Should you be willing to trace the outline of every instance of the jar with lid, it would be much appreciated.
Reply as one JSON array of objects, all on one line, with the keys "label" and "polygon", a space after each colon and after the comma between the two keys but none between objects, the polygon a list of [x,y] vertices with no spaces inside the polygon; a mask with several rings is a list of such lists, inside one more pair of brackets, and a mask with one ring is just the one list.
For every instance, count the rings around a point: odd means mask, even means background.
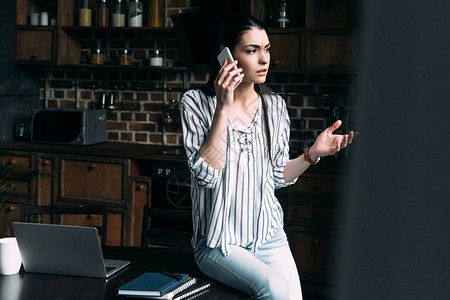
[{"label": "jar with lid", "polygon": [[119,51],[119,65],[132,65],[132,54],[131,50],[127,49],[124,49]]},{"label": "jar with lid", "polygon": [[112,3],[111,22],[111,26],[114,27],[124,27],[125,25],[126,11],[126,7],[125,0],[116,0]]},{"label": "jar with lid", "polygon": [[107,2],[107,0],[97,0],[96,19],[96,25],[100,27],[105,27],[109,26],[109,6]]},{"label": "jar with lid", "polygon": [[102,49],[98,48],[91,50],[91,64],[103,65],[104,63],[104,52]]},{"label": "jar with lid", "polygon": [[130,0],[128,10],[128,26],[133,27],[142,27],[143,25],[143,3],[139,0]]},{"label": "jar with lid", "polygon": [[163,58],[162,51],[158,49],[156,49],[150,57],[150,61],[149,62],[150,66],[164,66],[164,62]]},{"label": "jar with lid", "polygon": [[81,0],[80,2],[79,15],[79,26],[86,27],[92,26],[92,5],[91,0]]}]

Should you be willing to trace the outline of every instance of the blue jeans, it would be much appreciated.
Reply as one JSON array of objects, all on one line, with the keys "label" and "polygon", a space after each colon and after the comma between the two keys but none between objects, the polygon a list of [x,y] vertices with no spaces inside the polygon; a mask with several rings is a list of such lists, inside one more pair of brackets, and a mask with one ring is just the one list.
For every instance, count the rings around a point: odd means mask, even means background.
[{"label": "blue jeans", "polygon": [[292,255],[290,250],[285,232],[281,227],[270,239],[255,252],[239,246],[230,246],[231,253],[227,256],[224,256],[219,248],[210,248],[206,246],[206,237],[200,236],[194,252],[196,262],[202,272],[212,278],[225,284],[248,293],[254,299],[295,300],[301,300],[302,296],[299,275]]}]

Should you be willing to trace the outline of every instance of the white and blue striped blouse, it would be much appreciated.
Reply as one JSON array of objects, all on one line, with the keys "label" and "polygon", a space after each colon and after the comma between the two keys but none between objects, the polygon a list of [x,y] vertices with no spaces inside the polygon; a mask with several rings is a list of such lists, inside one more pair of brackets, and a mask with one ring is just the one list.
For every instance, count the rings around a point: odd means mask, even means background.
[{"label": "white and blue striped blouse", "polygon": [[285,182],[283,171],[289,159],[289,144],[290,122],[284,100],[280,95],[272,94],[267,104],[268,125],[271,138],[271,161],[269,156],[266,138],[264,116],[261,103],[252,123],[247,125],[242,125],[228,120],[226,158],[225,167],[220,171],[208,165],[198,153],[210,129],[216,105],[216,97],[207,95],[199,90],[190,90],[184,94],[180,106],[183,131],[184,145],[191,174],[191,192],[194,233],[193,244],[195,248],[198,234],[207,237],[207,246],[213,248],[220,247],[224,255],[230,254],[229,245],[236,245],[256,251],[258,247],[266,242],[283,223],[283,214],[281,206],[275,196],[275,189],[286,186],[295,182]]}]

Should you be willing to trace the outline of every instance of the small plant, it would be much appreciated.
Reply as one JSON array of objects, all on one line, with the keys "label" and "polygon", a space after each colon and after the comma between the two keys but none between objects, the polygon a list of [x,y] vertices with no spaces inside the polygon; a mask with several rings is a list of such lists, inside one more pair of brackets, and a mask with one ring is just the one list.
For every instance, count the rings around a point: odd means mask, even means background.
[{"label": "small plant", "polygon": [[[34,170],[29,170],[18,168],[17,164],[13,162],[9,156],[4,153],[0,153],[0,210],[2,207],[6,200],[16,191],[16,187],[15,182],[18,181],[27,180],[37,176],[44,176],[49,177],[51,175],[44,171]],[[7,236],[11,234],[10,225],[7,219],[6,222],[6,230],[5,235]]]}]

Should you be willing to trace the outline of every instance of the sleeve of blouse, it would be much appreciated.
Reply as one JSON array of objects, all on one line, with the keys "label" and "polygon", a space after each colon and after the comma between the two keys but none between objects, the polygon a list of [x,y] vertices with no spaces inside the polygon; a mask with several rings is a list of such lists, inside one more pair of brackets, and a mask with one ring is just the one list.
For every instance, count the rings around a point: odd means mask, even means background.
[{"label": "sleeve of blouse", "polygon": [[207,164],[199,154],[199,151],[209,131],[209,127],[206,124],[205,108],[202,107],[201,102],[197,99],[203,95],[193,92],[195,91],[188,91],[183,96],[179,106],[183,133],[183,140],[184,146],[187,156],[188,165],[193,175],[199,186],[207,188],[214,188],[218,180],[221,176],[222,171],[215,169]]},{"label": "sleeve of blouse", "polygon": [[274,178],[275,189],[285,187],[295,183],[297,180],[297,178],[290,182],[286,182],[284,176],[284,169],[289,159],[290,122],[290,120],[287,109],[284,99],[280,98],[278,102],[278,108],[273,108],[273,117],[276,121],[272,124],[277,128],[272,132],[276,133],[275,138],[272,137],[272,141],[276,141],[272,146],[273,150]]}]

